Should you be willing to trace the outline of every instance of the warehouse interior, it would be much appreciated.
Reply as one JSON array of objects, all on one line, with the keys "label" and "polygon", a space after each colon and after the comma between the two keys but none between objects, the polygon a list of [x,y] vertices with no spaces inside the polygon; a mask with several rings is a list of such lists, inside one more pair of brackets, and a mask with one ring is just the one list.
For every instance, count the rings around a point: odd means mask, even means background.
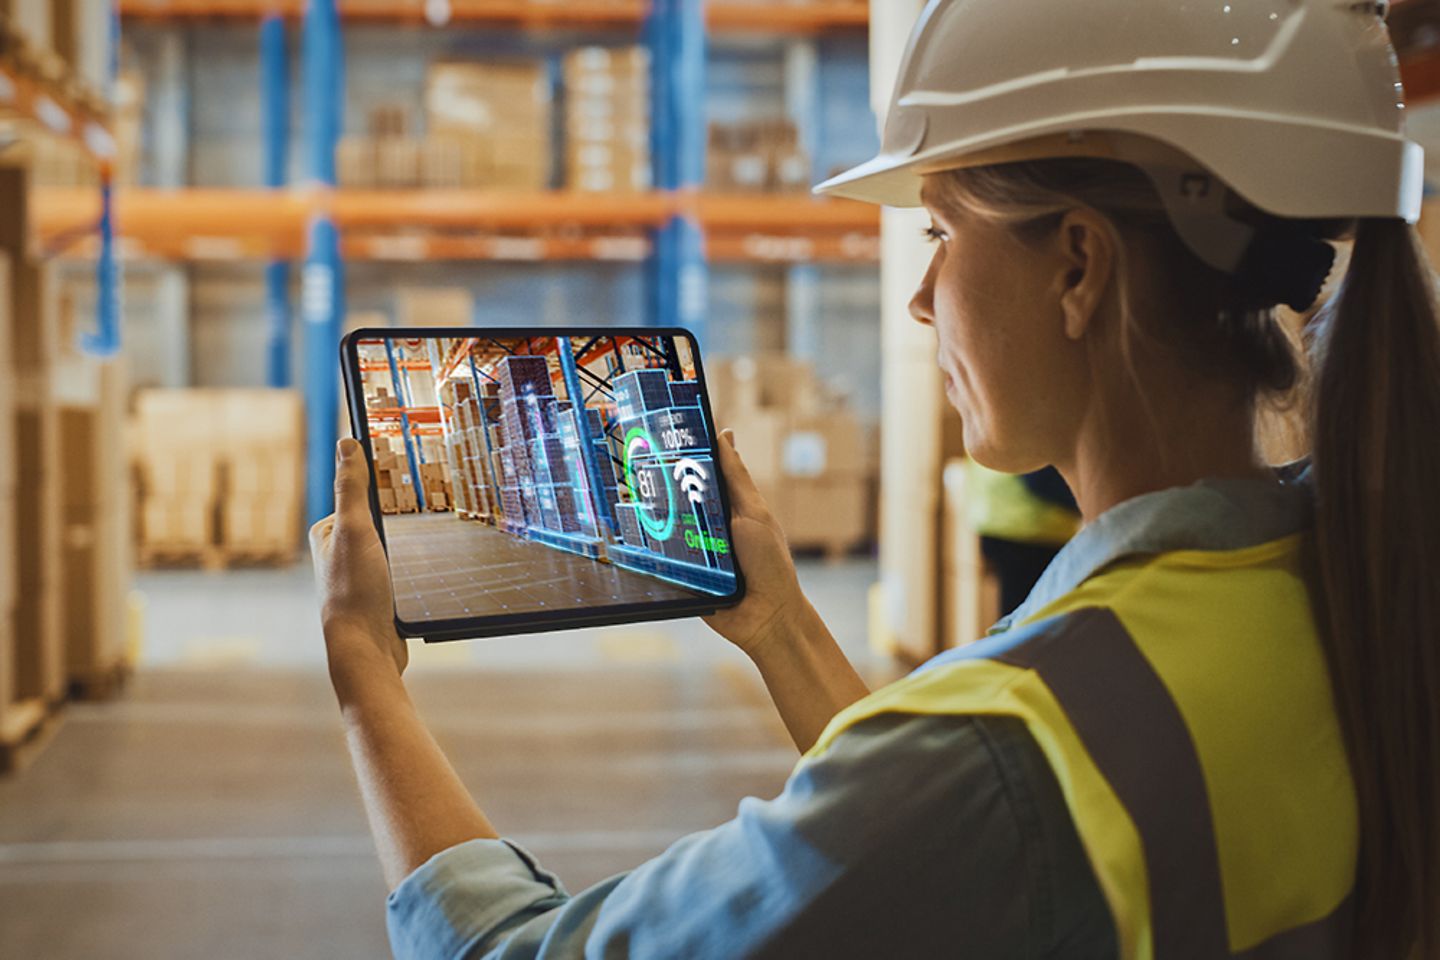
[{"label": "warehouse interior", "polygon": [[[811,197],[810,186],[875,154],[890,84],[923,0],[115,0],[0,0],[0,891],[0,957],[385,956],[384,894],[329,683],[306,530],[333,508],[335,441],[359,432],[370,441],[399,614],[421,620],[728,593],[735,559],[719,537],[714,438],[727,428],[797,560],[801,583],[845,652],[874,686],[983,633],[1004,612],[974,524],[959,419],[946,402],[931,331],[912,322],[906,305],[930,258],[924,213]],[[688,833],[727,821],[745,796],[774,796],[795,764],[795,750],[749,660],[695,618],[412,647],[407,683],[432,730],[502,831],[527,845],[575,891],[637,865]],[[1409,99],[1409,134],[1427,147],[1428,183],[1440,186],[1440,1],[1393,0],[1390,22]],[[679,512],[680,536],[656,537],[641,487],[663,500],[680,456],[709,480]],[[366,427],[347,410],[338,347],[355,330]],[[686,328],[702,354],[676,336],[543,336],[562,326]],[[1440,218],[1428,201],[1420,232],[1440,262]],[[638,423],[654,449],[634,455],[626,435]],[[528,329],[521,342],[476,334],[499,326]],[[1275,423],[1276,463],[1294,437]],[[420,327],[458,331],[432,340],[406,334]],[[710,416],[695,399],[702,365]]]}]

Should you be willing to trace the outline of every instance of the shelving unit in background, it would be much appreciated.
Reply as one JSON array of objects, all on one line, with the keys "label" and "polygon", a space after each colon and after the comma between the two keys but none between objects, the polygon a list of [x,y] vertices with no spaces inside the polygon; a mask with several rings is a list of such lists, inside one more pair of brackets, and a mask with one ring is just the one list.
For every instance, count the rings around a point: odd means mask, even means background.
[{"label": "shelving unit in background", "polygon": [[[689,0],[658,0],[654,3],[467,0],[450,4],[436,20],[456,27],[630,33],[652,50],[654,193],[635,195],[556,193],[509,195],[481,190],[368,191],[326,188],[333,179],[333,145],[309,144],[308,178],[318,189],[127,191],[117,204],[126,256],[196,262],[271,259],[271,271],[310,252],[301,301],[302,327],[311,342],[303,368],[312,435],[310,513],[328,509],[330,452],[324,424],[334,422],[334,350],[321,347],[338,338],[346,262],[413,263],[438,260],[508,263],[593,262],[644,264],[652,323],[698,327],[703,319],[707,264],[767,264],[787,267],[792,306],[815,316],[814,263],[877,263],[879,214],[861,205],[816,201],[804,196],[735,197],[705,192],[706,122],[693,109],[706,98],[706,33],[786,38],[813,51],[814,37],[835,32],[863,34],[868,22],[868,4],[841,0],[785,5]],[[340,74],[338,32],[345,23],[425,24],[425,4],[340,1],[332,17],[327,3],[121,0],[120,13],[132,22],[183,24],[218,19],[265,20],[260,40],[269,46],[262,63],[273,63],[277,22],[306,15],[303,40],[307,118],[329,116],[341,90],[311,69],[315,50],[330,50],[331,72]],[[58,191],[39,198],[38,213],[47,234],[58,244],[94,211],[85,195]],[[285,305],[276,299],[279,280],[271,280],[268,310],[272,328],[269,366],[277,373],[288,366]],[[285,132],[269,93],[262,101],[267,156]],[[316,238],[335,249],[317,260],[312,245]],[[267,92],[282,86],[266,75]]]}]

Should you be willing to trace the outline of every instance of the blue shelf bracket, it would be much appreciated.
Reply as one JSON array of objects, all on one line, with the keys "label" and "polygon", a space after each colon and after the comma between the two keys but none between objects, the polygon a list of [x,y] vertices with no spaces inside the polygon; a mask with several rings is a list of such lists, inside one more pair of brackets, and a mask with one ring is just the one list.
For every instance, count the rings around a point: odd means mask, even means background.
[{"label": "blue shelf bracket", "polygon": [[[339,233],[332,219],[323,213],[315,217],[309,226],[307,254],[302,274],[302,300],[304,376],[307,428],[307,515],[313,523],[333,510],[334,444],[338,427],[339,346],[345,313],[344,269],[340,254]],[[337,0],[308,0],[303,23],[303,72],[307,136],[306,165],[308,182],[323,189],[335,187],[335,151],[342,125],[344,80],[343,49]]]},{"label": "blue shelf bracket", "polygon": [[[289,142],[289,66],[285,20],[277,13],[266,14],[261,24],[259,65],[262,120],[264,186],[273,189],[285,187]],[[291,272],[288,262],[276,260],[268,263],[265,274],[268,329],[267,356],[267,384],[277,388],[290,387],[293,381],[291,352],[292,316],[289,295]]]}]

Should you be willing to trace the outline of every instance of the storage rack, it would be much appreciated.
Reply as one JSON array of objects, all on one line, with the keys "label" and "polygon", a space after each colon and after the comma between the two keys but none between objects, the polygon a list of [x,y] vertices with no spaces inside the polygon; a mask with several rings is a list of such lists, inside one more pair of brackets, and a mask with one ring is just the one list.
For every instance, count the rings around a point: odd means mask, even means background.
[{"label": "storage rack", "polygon": [[[117,205],[128,248],[172,259],[267,258],[270,384],[289,385],[290,355],[289,261],[303,257],[301,308],[308,430],[307,511],[313,518],[327,512],[331,503],[329,427],[338,418],[335,349],[345,309],[344,273],[348,260],[612,260],[645,264],[651,323],[699,328],[703,320],[707,261],[785,264],[800,278],[818,261],[877,262],[879,213],[857,204],[790,197],[715,196],[704,193],[706,124],[692,106],[704,97],[707,30],[803,36],[868,27],[868,4],[863,1],[768,5],[730,0],[655,0],[648,2],[585,0],[452,0],[436,18],[435,6],[394,0],[119,0],[124,18],[179,21],[227,18],[259,19],[267,190],[125,191]],[[617,196],[560,192],[509,196],[483,191],[359,191],[335,189],[335,154],[343,95],[342,22],[422,22],[429,21],[548,29],[637,30],[652,54],[654,194]],[[286,21],[303,17],[301,57],[307,121],[305,188],[282,187],[287,131]],[[94,199],[59,190],[37,199],[37,216],[47,236],[60,237],[96,215]],[[444,232],[459,228],[492,232],[487,237]],[[818,94],[807,97],[818,116]],[[818,128],[818,117],[801,119]]]},{"label": "storage rack", "polygon": [[[114,140],[110,128],[110,90],[89,90],[75,77],[72,65],[50,58],[40,59],[22,38],[0,21],[0,115],[15,115],[35,123],[49,136],[74,141],[98,170],[99,191],[83,191],[91,209],[91,216],[71,225],[72,236],[94,236],[95,240],[97,297],[96,330],[82,335],[80,346],[85,353],[101,357],[115,356],[120,346],[120,315],[116,258],[113,177]],[[118,65],[112,49],[108,82],[113,85]],[[47,235],[41,230],[42,250],[53,252],[43,241]],[[9,145],[0,140],[0,149]]]}]

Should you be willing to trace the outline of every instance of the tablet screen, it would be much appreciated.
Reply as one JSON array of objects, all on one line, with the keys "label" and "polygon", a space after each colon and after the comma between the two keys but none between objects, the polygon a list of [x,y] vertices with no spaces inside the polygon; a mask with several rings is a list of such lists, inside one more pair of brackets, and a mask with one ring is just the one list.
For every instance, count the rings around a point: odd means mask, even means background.
[{"label": "tablet screen", "polygon": [[367,331],[354,348],[398,615],[406,624],[569,612],[583,614],[640,604],[668,604],[734,595],[737,585],[725,504],[713,451],[715,440],[691,339],[677,335],[534,336],[373,336]]}]

